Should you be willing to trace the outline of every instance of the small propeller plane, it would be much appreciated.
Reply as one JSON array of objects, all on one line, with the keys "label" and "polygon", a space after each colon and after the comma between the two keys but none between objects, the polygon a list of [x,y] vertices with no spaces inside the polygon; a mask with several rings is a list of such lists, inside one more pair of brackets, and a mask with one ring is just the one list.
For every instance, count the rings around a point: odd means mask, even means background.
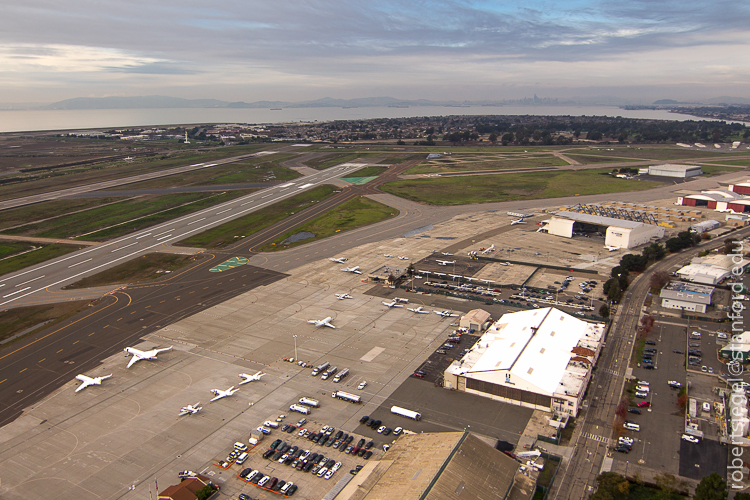
[{"label": "small propeller plane", "polygon": [[329,258],[330,261],[337,263],[343,263],[347,261],[349,259],[342,257],[340,258]]},{"label": "small propeller plane", "polygon": [[521,219],[518,219],[511,221],[511,225],[523,224],[527,224],[528,223],[524,221],[523,218],[519,218]]},{"label": "small propeller plane", "polygon": [[240,373],[238,376],[243,379],[239,384],[240,385],[255,381],[258,381],[266,374],[261,371],[259,371],[253,375],[248,374],[244,373]]},{"label": "small propeller plane", "polygon": [[383,302],[381,303],[389,308],[391,308],[395,307],[400,308],[405,307],[402,305],[398,303],[400,302],[396,299],[395,299],[391,302]]},{"label": "small propeller plane", "polygon": [[394,256],[391,254],[384,254],[384,257],[390,258]]},{"label": "small propeller plane", "polygon": [[308,320],[308,323],[313,324],[317,327],[326,326],[335,329],[337,328],[329,322],[334,318],[330,317],[327,317],[321,320]]},{"label": "small propeller plane", "polygon": [[441,251],[442,255],[447,256],[451,256],[454,254],[447,252],[442,252]]},{"label": "small propeller plane", "polygon": [[102,381],[111,377],[112,377],[112,374],[106,376],[96,377],[89,377],[82,374],[78,374],[75,378],[83,383],[77,387],[75,391],[76,393],[83,389],[92,385],[101,385]]},{"label": "small propeller plane", "polygon": [[611,246],[607,245],[606,244],[604,248],[611,252],[615,251],[619,249],[619,247]]},{"label": "small propeller plane", "polygon": [[490,247],[483,251],[482,252],[483,255],[491,252],[495,249],[495,245],[493,243]]},{"label": "small propeller plane", "polygon": [[349,267],[341,269],[341,271],[354,273],[357,274],[362,274],[361,270],[360,272],[359,270],[359,266],[354,266],[356,267]]},{"label": "small propeller plane", "polygon": [[500,264],[504,266],[512,267],[513,265],[512,263],[508,262],[501,262]]},{"label": "small propeller plane", "polygon": [[444,318],[449,317],[456,317],[460,315],[456,313],[452,313],[452,311],[448,310],[444,310],[442,311],[433,311],[434,313],[439,315]]},{"label": "small propeller plane", "polygon": [[178,416],[190,415],[193,415],[203,409],[200,405],[200,401],[194,405],[188,405],[180,409],[180,414],[179,412]]},{"label": "small propeller plane", "polygon": [[409,311],[420,314],[428,314],[429,312],[430,311],[423,310],[423,306],[420,306],[416,308],[407,308]]},{"label": "small propeller plane", "polygon": [[405,256],[398,256],[398,259],[403,260],[409,260],[409,257]]},{"label": "small propeller plane", "polygon": [[142,351],[136,348],[128,347],[124,349],[125,352],[132,355],[131,359],[126,367],[126,368],[130,368],[135,362],[142,360],[153,360],[157,359],[158,353],[172,350],[173,346],[166,348],[158,349],[154,349],[147,351]]},{"label": "small propeller plane", "polygon": [[233,396],[239,389],[233,386],[228,389],[224,391],[217,389],[213,389],[209,392],[214,393],[215,397],[209,401],[211,402],[227,397]]},{"label": "small propeller plane", "polygon": [[338,300],[353,299],[353,297],[347,293],[342,293],[344,294],[335,294],[335,295]]},{"label": "small propeller plane", "polygon": [[441,260],[437,260],[438,265],[445,266],[449,265],[450,264],[455,264],[456,261],[455,260],[451,261]]}]

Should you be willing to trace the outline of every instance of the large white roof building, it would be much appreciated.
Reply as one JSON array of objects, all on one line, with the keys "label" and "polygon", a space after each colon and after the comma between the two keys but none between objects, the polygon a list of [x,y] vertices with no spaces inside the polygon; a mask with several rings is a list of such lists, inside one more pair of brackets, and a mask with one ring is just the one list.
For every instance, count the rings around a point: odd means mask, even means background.
[{"label": "large white roof building", "polygon": [[548,234],[570,238],[585,226],[600,226],[605,236],[605,245],[620,248],[628,249],[649,243],[654,239],[662,238],[665,233],[665,227],[634,221],[568,211],[560,211],[551,217],[546,228]]},{"label": "large white roof building", "polygon": [[591,375],[591,371],[599,355],[604,333],[605,325],[581,320],[554,308],[543,308],[506,314],[493,324],[468,353],[460,360],[455,361],[444,371],[444,387],[470,392],[518,405],[576,416]]}]

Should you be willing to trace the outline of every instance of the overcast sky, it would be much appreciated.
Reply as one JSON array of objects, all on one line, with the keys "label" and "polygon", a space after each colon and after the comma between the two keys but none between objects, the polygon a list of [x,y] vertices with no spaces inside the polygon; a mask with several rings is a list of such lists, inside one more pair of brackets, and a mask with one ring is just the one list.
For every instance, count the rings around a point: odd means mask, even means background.
[{"label": "overcast sky", "polygon": [[179,97],[253,101],[266,99],[296,101],[330,96],[342,98],[382,96],[410,99],[513,99],[537,94],[541,97],[612,95],[640,101],[663,98],[698,99],[727,95],[750,98],[750,3],[746,0],[568,0],[480,1],[462,0],[225,0],[218,2],[183,0],[65,0],[3,1],[0,30],[0,102],[51,101],[80,96],[139,95],[161,94]]}]

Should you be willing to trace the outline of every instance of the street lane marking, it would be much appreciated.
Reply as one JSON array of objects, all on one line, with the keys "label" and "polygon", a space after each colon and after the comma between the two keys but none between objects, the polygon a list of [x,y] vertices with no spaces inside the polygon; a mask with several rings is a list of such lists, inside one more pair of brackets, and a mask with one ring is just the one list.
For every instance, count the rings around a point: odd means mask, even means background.
[{"label": "street lane marking", "polygon": [[137,242],[133,242],[133,243],[126,245],[122,247],[120,247],[111,251],[111,253],[113,253],[123,249],[131,246],[136,245],[139,243]]},{"label": "street lane marking", "polygon": [[4,296],[2,297],[4,298],[9,297],[16,294],[20,293],[31,288],[32,287],[27,287],[22,289],[6,295]]},{"label": "street lane marking", "polygon": [[195,223],[199,222],[206,219],[205,216],[204,218],[198,219],[187,224],[187,225],[191,225]]},{"label": "street lane marking", "polygon": [[149,233],[144,234],[137,237],[136,238],[136,239],[140,239],[147,236],[151,235],[152,233],[149,232]]},{"label": "street lane marking", "polygon": [[71,265],[67,267],[70,268],[71,268],[79,265],[90,261],[94,259],[93,258],[89,258],[89,259],[79,262]]},{"label": "street lane marking", "polygon": [[161,240],[169,237],[173,235],[170,234],[165,236],[164,236],[160,238],[156,238],[158,239],[155,241],[159,241]]},{"label": "street lane marking", "polygon": [[15,285],[15,287],[18,287],[31,282],[45,277],[47,275],[43,275],[38,277],[19,284]]}]

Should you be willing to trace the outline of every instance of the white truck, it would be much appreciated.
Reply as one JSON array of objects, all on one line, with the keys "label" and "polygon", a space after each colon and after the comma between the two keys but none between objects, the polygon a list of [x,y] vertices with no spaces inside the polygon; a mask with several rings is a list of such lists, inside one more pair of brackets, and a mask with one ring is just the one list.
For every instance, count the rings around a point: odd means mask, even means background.
[{"label": "white truck", "polygon": [[300,405],[296,404],[292,404],[289,408],[291,412],[292,411],[301,413],[305,415],[309,415],[311,412],[310,408]]},{"label": "white truck", "polygon": [[334,383],[338,383],[346,377],[349,373],[349,370],[350,369],[346,368],[340,372],[336,374],[333,380]]},{"label": "white truck", "polygon": [[321,380],[326,380],[332,376],[337,372],[338,368],[335,366],[328,368],[328,370],[321,376]]},{"label": "white truck", "polygon": [[325,362],[320,365],[316,366],[313,370],[311,374],[313,376],[317,376],[321,371],[325,370],[330,366],[330,362]]},{"label": "white truck", "polygon": [[344,400],[353,403],[361,403],[361,397],[357,395],[349,393],[342,391],[332,391],[332,397]]},{"label": "white truck", "polygon": [[392,406],[391,413],[399,415],[416,420],[421,420],[421,414],[417,412],[400,407],[396,406]]},{"label": "white truck", "polygon": [[301,397],[298,402],[303,405],[305,405],[317,408],[321,406],[320,405],[319,401],[312,398],[305,397]]}]

